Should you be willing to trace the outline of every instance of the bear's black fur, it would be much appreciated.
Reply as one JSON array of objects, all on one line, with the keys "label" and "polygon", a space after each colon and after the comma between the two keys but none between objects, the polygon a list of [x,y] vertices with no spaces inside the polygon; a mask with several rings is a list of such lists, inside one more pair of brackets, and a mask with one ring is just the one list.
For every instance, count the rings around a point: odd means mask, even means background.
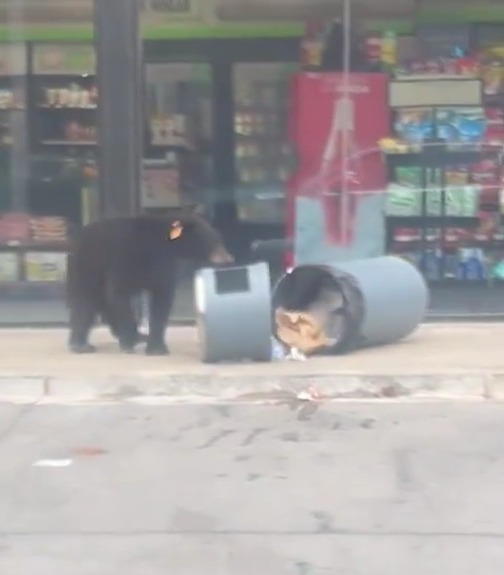
[{"label": "bear's black fur", "polygon": [[168,353],[164,337],[175,293],[177,264],[178,259],[189,259],[214,264],[232,263],[233,259],[224,246],[220,235],[204,217],[194,211],[177,210],[167,217],[143,216],[119,218],[104,220],[87,225],[73,244],[67,258],[67,303],[70,314],[70,327],[69,348],[76,353],[90,353],[96,350],[88,341],[89,333],[98,315],[107,323],[119,341],[122,350],[129,352],[143,339],[138,330],[131,303],[134,295],[146,291],[150,297],[149,333],[147,337],[146,353],[150,355],[162,355]]}]

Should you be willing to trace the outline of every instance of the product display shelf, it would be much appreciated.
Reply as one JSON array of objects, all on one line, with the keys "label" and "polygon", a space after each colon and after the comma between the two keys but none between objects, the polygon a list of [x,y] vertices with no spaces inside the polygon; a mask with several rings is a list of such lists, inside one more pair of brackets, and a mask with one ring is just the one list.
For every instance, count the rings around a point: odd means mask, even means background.
[{"label": "product display shelf", "polygon": [[31,165],[27,196],[27,210],[34,214],[47,214],[63,216],[77,225],[83,225],[89,218],[89,200],[97,173],[97,156],[98,92],[92,46],[37,45],[32,47],[32,64],[29,85],[29,131],[28,136],[31,154],[30,159]]},{"label": "product display shelf", "polygon": [[[207,85],[194,77],[190,79],[175,76],[171,79],[168,66],[164,72],[147,82],[147,122],[145,127],[144,142],[143,181],[140,205],[144,212],[161,214],[171,207],[205,202],[209,199],[202,194],[202,190],[208,189],[213,166],[213,155],[215,150],[211,127],[211,91]],[[151,65],[154,70],[158,65],[147,64],[147,76]]]},{"label": "product display shelf", "polygon": [[188,114],[167,114],[150,118],[143,162],[142,190],[140,200],[141,209],[146,213],[162,215],[167,209],[178,206],[203,203],[198,194],[203,189],[211,166],[213,149],[212,144],[201,137],[197,125]]},{"label": "product display shelf", "polygon": [[4,297],[10,298],[43,297],[53,297],[63,293],[63,284],[66,272],[66,255],[71,232],[69,224],[63,217],[43,217],[31,215],[24,213],[7,213],[0,215],[0,294]]},{"label": "product display shelf", "polygon": [[494,146],[476,146],[470,147],[466,145],[457,147],[436,146],[435,143],[431,148],[427,143],[427,149],[423,146],[419,146],[416,150],[408,145],[407,151],[401,152],[384,149],[383,152],[390,166],[413,167],[419,166],[419,162],[424,162],[428,168],[442,168],[446,166],[453,165],[472,164],[482,159],[499,155],[504,155],[504,148],[497,148]]},{"label": "product display shelf", "polygon": [[[504,285],[497,280],[504,279],[504,228],[502,219],[504,182],[503,164],[504,136],[504,54],[502,42],[502,25],[427,25],[416,28],[416,47],[395,68],[391,88],[391,106],[395,109],[394,135],[398,137],[397,146],[391,138],[383,150],[389,173],[387,204],[387,247],[389,252],[408,257],[422,269],[429,283],[440,287],[456,285],[463,292],[477,290],[478,285],[486,285],[485,293],[504,291]],[[430,146],[429,139],[439,138],[438,145]],[[418,192],[415,198],[412,194],[413,189]]]},{"label": "product display shelf", "polygon": [[33,76],[31,97],[33,126],[31,135],[32,147],[36,152],[48,152],[48,149],[55,149],[55,153],[67,156],[70,150],[72,154],[94,153],[97,142],[97,120],[98,94],[94,75],[60,74],[43,74]]},{"label": "product display shelf", "polygon": [[23,76],[19,75],[0,75],[0,149],[4,149],[8,150],[12,146],[14,134],[12,132],[12,126],[15,114],[26,112],[26,95],[19,85],[18,80],[23,80]]},{"label": "product display shelf", "polygon": [[64,279],[67,247],[67,242],[7,242],[0,244],[0,296],[17,299],[36,297],[58,297],[64,294]]},{"label": "product display shelf", "polygon": [[[450,148],[438,142],[432,142],[432,146],[428,144],[420,151],[392,152],[385,153],[389,170],[389,181],[394,181],[396,168],[401,167],[416,167],[420,169],[421,179],[419,188],[420,198],[420,213],[416,215],[387,215],[387,251],[408,257],[417,263],[430,283],[448,283],[469,281],[473,282],[486,283],[494,281],[492,267],[500,261],[504,255],[504,234],[489,237],[484,235],[478,239],[478,230],[481,226],[481,207],[487,207],[486,213],[493,213],[495,226],[500,227],[498,189],[495,190],[496,199],[493,206],[480,206],[480,213],[464,216],[455,216],[447,213],[447,170],[450,166],[471,165],[488,158],[497,158],[499,163],[499,171],[502,172],[502,148],[498,146],[476,146],[469,150]],[[439,197],[438,214],[429,213],[428,197],[433,184],[429,181],[428,174],[434,170],[439,174],[439,180],[436,185]],[[475,254],[482,256],[472,272],[468,273],[461,271],[465,264],[461,260],[471,261]],[[408,230],[411,235],[406,241],[400,241],[397,236],[398,230]],[[449,235],[452,229],[460,230],[461,237],[456,238]],[[495,215],[499,221],[495,222]]]},{"label": "product display shelf", "polygon": [[291,167],[291,150],[286,140],[287,128],[281,112],[276,106],[238,104],[235,108],[235,128],[234,132],[235,150],[235,168],[240,219],[245,222],[261,224],[279,224],[283,222],[283,214],[285,210],[285,194],[284,189]]}]

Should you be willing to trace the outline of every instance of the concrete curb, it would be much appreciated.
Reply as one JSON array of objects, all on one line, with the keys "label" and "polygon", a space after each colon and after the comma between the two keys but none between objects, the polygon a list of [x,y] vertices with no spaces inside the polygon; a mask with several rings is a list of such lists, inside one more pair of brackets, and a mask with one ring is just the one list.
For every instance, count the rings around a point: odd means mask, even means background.
[{"label": "concrete curb", "polygon": [[466,373],[456,374],[452,373],[392,375],[351,374],[294,376],[246,376],[242,377],[210,375],[124,376],[112,376],[101,378],[73,378],[53,376],[0,376],[0,401],[11,402],[70,401],[125,401],[137,398],[170,398],[174,400],[248,401],[283,400],[306,397],[325,399],[427,398],[504,400],[504,373]]}]

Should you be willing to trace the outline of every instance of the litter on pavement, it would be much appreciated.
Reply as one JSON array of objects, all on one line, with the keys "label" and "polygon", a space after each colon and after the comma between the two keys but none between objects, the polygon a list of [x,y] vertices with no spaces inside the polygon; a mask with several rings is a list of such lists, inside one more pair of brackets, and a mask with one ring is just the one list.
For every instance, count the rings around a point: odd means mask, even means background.
[{"label": "litter on pavement", "polygon": [[73,459],[42,459],[33,463],[32,467],[36,467],[40,468],[42,467],[49,468],[61,468],[70,467],[73,463]]}]

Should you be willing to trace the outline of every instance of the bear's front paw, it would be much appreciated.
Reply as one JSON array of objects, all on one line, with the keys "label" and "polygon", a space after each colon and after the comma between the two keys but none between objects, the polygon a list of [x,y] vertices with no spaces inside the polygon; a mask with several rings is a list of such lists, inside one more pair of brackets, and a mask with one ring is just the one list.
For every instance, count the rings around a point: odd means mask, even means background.
[{"label": "bear's front paw", "polygon": [[72,353],[79,354],[88,354],[95,353],[96,351],[96,347],[88,343],[81,344],[71,343],[70,342],[69,347],[69,348]]},{"label": "bear's front paw", "polygon": [[154,342],[156,343],[149,342],[146,347],[145,354],[149,356],[160,356],[169,355],[169,350],[167,346],[164,342]]}]

